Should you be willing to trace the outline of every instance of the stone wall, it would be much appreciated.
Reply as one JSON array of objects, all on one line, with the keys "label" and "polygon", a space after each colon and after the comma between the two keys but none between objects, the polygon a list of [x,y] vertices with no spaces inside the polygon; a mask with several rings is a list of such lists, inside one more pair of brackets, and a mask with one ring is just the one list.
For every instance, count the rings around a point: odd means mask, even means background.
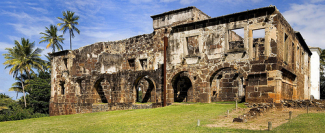
[{"label": "stone wall", "polygon": [[[278,103],[284,99],[292,100],[309,98],[309,68],[310,52],[300,33],[294,31],[275,7],[271,6],[218,17],[211,18],[195,7],[189,7],[152,16],[154,28],[153,33],[133,37],[128,39],[112,42],[100,42],[71,51],[63,51],[50,54],[52,59],[52,71],[50,111],[50,115],[57,115],[115,110],[160,107],[164,101],[163,90],[164,37],[168,37],[166,73],[166,95],[167,105],[176,102],[209,102],[243,100],[254,103]],[[150,106],[141,107],[134,104],[138,102],[152,102]],[[257,36],[255,31],[262,29],[265,33],[263,37]],[[236,33],[236,29],[241,29],[244,34],[240,35]]]}]

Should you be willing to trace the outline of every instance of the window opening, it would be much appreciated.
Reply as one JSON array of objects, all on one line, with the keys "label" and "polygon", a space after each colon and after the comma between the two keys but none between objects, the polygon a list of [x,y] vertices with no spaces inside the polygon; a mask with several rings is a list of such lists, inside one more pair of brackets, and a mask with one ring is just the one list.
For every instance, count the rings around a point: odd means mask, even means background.
[{"label": "window opening", "polygon": [[259,29],[257,30],[253,30],[253,58],[256,60],[258,60],[260,56],[264,56],[265,50],[264,46],[265,38],[265,29]]},{"label": "window opening", "polygon": [[228,34],[230,35],[228,35],[229,41],[229,50],[234,49],[244,48],[244,29],[242,28],[240,29],[238,29],[230,30]]},{"label": "window opening", "polygon": [[304,69],[305,61],[304,63],[305,60],[304,59],[305,55],[304,57],[304,52],[302,52],[301,55],[301,69]]},{"label": "window opening", "polygon": [[216,94],[216,91],[213,91],[213,96],[216,96],[217,92]]},{"label": "window opening", "polygon": [[129,59],[128,62],[129,62],[129,66],[131,70],[135,70],[135,59]]},{"label": "window opening", "polygon": [[295,55],[294,54],[294,43],[292,43],[292,48],[291,46],[292,50],[291,52],[292,56],[291,58],[293,59],[291,59],[292,67],[293,69],[294,66]]},{"label": "window opening", "polygon": [[284,51],[284,61],[287,62],[288,62],[288,50],[289,46],[288,41],[288,36],[285,32],[284,37],[284,48],[285,46]]},{"label": "window opening", "polygon": [[61,81],[60,83],[61,91],[61,95],[64,95],[65,93],[65,89],[64,84],[65,86],[65,81]]},{"label": "window opening", "polygon": [[67,67],[67,58],[65,58],[63,59],[66,69]]},{"label": "window opening", "polygon": [[142,67],[143,70],[146,70],[147,68],[147,59],[140,59],[140,63]]}]

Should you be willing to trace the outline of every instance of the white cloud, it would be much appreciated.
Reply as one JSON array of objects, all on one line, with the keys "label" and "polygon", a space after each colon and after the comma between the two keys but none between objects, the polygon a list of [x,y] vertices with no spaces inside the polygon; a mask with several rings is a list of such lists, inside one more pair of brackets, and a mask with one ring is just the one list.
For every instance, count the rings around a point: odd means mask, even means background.
[{"label": "white cloud", "polygon": [[[3,15],[11,17],[15,19],[16,20],[6,24],[12,26],[15,30],[23,35],[28,38],[34,37],[35,36],[39,36],[39,33],[44,31],[46,25],[47,27],[51,24],[55,24],[55,21],[59,21],[55,18],[56,17],[50,18],[46,16],[38,15],[31,15],[27,13],[23,12],[18,13],[14,11],[12,12],[6,11],[2,11],[0,15]],[[16,37],[12,36],[9,36],[9,39],[14,40],[12,39],[17,40]]]},{"label": "white cloud", "polygon": [[152,2],[152,0],[130,0],[131,3],[140,4],[141,3],[145,3]]},{"label": "white cloud", "polygon": [[34,10],[35,10],[44,14],[47,14],[48,12],[46,9],[37,7],[29,7]]},{"label": "white cloud", "polygon": [[196,2],[198,0],[180,0],[180,4],[185,5],[186,5]]},{"label": "white cloud", "polygon": [[15,41],[13,40],[20,40],[20,37],[15,36],[7,35],[9,39],[13,42]]},{"label": "white cloud", "polygon": [[46,29],[42,26],[34,27],[35,26],[26,25],[18,23],[16,24],[8,24],[14,27],[14,29],[27,37],[30,38],[33,36],[40,35],[38,34],[44,30]]},{"label": "white cloud", "polygon": [[261,2],[263,0],[252,0],[252,2],[257,3]]},{"label": "white cloud", "polygon": [[315,3],[322,2],[325,0],[310,0],[311,3]]},{"label": "white cloud", "polygon": [[307,44],[307,45],[316,47],[325,48],[325,37],[324,39],[325,33],[325,28],[323,22],[325,22],[325,14],[324,16],[325,9],[325,5],[319,4],[291,4],[289,10],[283,12],[283,15],[293,28],[295,30],[300,32],[304,38]]},{"label": "white cloud", "polygon": [[25,2],[25,4],[30,5],[34,5],[32,6],[37,5],[39,5],[37,3]]},{"label": "white cloud", "polygon": [[11,17],[18,19],[18,20],[23,22],[26,23],[33,23],[38,22],[36,23],[43,22],[44,22],[52,24],[54,23],[53,19],[49,18],[50,17],[40,16],[32,16],[24,12],[19,13],[4,11],[3,10],[1,14],[10,16]]},{"label": "white cloud", "polygon": [[11,44],[4,42],[0,42],[0,52],[3,52],[8,51],[4,49],[6,48],[10,48],[14,47],[14,43],[12,44]]},{"label": "white cloud", "polygon": [[178,0],[160,0],[160,2],[164,2],[167,3],[176,1]]}]

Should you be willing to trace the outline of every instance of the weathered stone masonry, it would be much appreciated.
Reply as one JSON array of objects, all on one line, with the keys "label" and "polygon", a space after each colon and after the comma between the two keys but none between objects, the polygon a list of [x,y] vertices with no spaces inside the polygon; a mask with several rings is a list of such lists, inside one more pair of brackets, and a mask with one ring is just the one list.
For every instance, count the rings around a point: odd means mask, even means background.
[{"label": "weathered stone masonry", "polygon": [[[112,42],[101,42],[86,46],[70,51],[68,50],[50,54],[52,59],[52,72],[50,110],[50,115],[59,115],[112,110],[119,110],[141,108],[152,108],[162,106],[163,98],[163,85],[164,37],[168,37],[167,59],[166,68],[167,72],[166,85],[166,100],[168,104],[175,102],[202,102],[231,101],[238,99],[248,102],[257,102],[278,103],[284,99],[292,100],[297,99],[309,99],[309,62],[311,53],[300,33],[293,30],[275,6],[271,6],[212,18],[193,6],[171,11],[152,16],[154,33],[136,36],[128,39]],[[258,37],[254,34],[258,29],[265,32],[264,37]],[[135,102],[148,102],[153,104],[137,106]],[[235,31],[241,29],[244,34],[240,35]]]}]

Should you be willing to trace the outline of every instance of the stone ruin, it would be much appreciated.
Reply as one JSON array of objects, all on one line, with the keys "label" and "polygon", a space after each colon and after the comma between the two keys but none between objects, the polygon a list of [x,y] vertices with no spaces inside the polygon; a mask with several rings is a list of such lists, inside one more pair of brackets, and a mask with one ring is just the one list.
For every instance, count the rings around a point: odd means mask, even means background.
[{"label": "stone ruin", "polygon": [[[311,52],[301,34],[292,28],[275,6],[265,7],[212,18],[195,7],[190,7],[169,11],[161,14],[150,16],[153,20],[153,32],[118,41],[108,42],[100,42],[82,47],[74,50],[67,50],[54,53],[50,53],[52,69],[51,74],[51,85],[50,116],[103,111],[161,107],[177,102],[201,102],[208,103],[220,101],[233,101],[237,99],[242,101],[258,103],[279,103],[283,100],[296,100],[309,99],[310,61]],[[150,104],[138,106],[138,102]]]}]

